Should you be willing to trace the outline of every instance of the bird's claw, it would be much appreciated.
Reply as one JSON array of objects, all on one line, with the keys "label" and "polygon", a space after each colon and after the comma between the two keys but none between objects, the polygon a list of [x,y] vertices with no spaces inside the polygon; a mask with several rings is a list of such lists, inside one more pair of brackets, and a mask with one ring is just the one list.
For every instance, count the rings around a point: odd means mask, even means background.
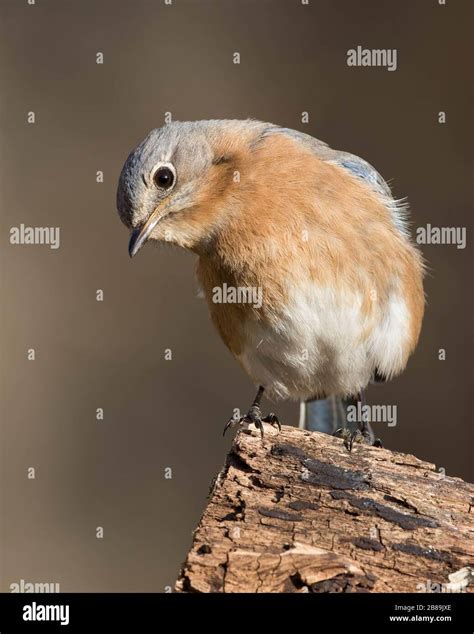
[{"label": "bird's claw", "polygon": [[277,427],[279,432],[281,432],[281,425],[278,417],[275,413],[271,412],[268,415],[261,419],[262,421],[270,424]]},{"label": "bird's claw", "polygon": [[378,438],[374,438],[373,434],[367,430],[360,430],[358,429],[353,432],[346,428],[340,428],[333,433],[332,435],[343,439],[343,444],[349,453],[352,451],[354,442],[362,442],[371,446],[382,448],[382,441]]},{"label": "bird's claw", "polygon": [[264,436],[264,432],[263,423],[267,423],[277,427],[280,432],[281,430],[281,425],[277,415],[271,412],[263,418],[259,406],[253,405],[247,414],[238,418],[232,417],[226,424],[223,431],[224,436],[228,429],[237,425],[248,424],[254,424],[256,428],[260,430],[262,439]]}]

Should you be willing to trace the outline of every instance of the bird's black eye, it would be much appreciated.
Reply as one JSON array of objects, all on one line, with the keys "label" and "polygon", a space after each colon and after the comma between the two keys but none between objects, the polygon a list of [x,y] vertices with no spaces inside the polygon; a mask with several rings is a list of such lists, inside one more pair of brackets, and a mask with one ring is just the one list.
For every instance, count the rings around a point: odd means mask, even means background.
[{"label": "bird's black eye", "polygon": [[167,189],[169,188],[174,184],[175,176],[173,172],[169,167],[164,166],[159,168],[158,168],[154,174],[153,179],[157,187]]}]

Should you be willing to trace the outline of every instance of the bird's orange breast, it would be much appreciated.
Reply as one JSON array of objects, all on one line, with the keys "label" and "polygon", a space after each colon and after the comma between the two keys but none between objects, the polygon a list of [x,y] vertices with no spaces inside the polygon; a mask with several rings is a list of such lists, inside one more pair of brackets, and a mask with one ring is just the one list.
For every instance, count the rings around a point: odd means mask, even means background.
[{"label": "bird's orange breast", "polygon": [[[383,200],[363,182],[335,164],[323,160],[285,135],[273,135],[264,140],[255,150],[239,157],[239,180],[231,185],[232,191],[225,199],[225,221],[214,241],[212,251],[201,255],[198,267],[198,276],[209,303],[212,318],[225,343],[237,357],[245,346],[245,323],[250,320],[272,325],[286,309],[292,289],[309,282],[321,288],[332,288],[336,294],[357,293],[362,297],[362,314],[369,328],[378,315],[381,320],[394,288],[405,299],[410,317],[405,347],[407,356],[417,343],[424,306],[422,282],[423,268],[420,254],[397,229]],[[258,309],[248,304],[216,303],[212,301],[212,289],[225,283],[229,286],[262,288],[263,305]]]}]

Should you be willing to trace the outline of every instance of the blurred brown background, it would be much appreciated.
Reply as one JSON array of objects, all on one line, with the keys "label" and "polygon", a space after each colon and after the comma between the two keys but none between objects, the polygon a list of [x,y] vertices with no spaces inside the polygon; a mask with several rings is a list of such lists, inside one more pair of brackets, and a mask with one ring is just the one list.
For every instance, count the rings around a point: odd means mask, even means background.
[{"label": "blurred brown background", "polygon": [[[148,246],[131,262],[127,253],[128,236],[115,211],[116,182],[126,155],[151,128],[162,126],[166,111],[179,120],[252,117],[299,129],[367,159],[392,183],[396,197],[408,196],[414,225],[467,226],[471,211],[471,135],[468,88],[470,1],[450,0],[443,7],[435,0],[310,0],[308,7],[297,0],[175,0],[167,7],[163,0],[38,0],[30,7],[26,0],[3,0],[1,5],[1,151],[2,263],[4,298],[2,305],[2,374],[0,590],[19,580],[61,583],[61,591],[162,591],[173,584],[204,505],[210,481],[224,462],[231,438],[222,439],[222,427],[235,407],[248,408],[255,390],[213,331],[204,302],[197,297],[194,256],[172,248]],[[420,345],[402,378],[368,390],[368,402],[398,404],[398,426],[376,428],[385,445],[431,461],[451,475],[472,479],[471,372],[472,275],[469,246],[464,251],[448,245],[423,247],[430,269],[426,280],[427,310]],[[347,67],[346,50],[357,46],[398,49],[398,69]],[[10,245],[9,229],[20,224],[61,228],[61,247]],[[297,405],[278,404],[284,423],[297,424]],[[27,112],[35,111],[36,124],[27,124]],[[446,111],[447,123],[438,124],[438,111]],[[104,52],[104,65],[96,65],[96,52]],[[232,64],[233,52],[241,53],[241,65]],[[29,348],[35,348],[36,361],[26,360]],[[301,124],[301,112],[309,111],[309,124]],[[36,468],[36,479],[27,479],[28,467]],[[104,183],[96,183],[96,171],[104,171]],[[96,301],[96,289],[104,290],[104,302]],[[96,408],[104,408],[104,420],[96,420]],[[172,467],[172,480],[164,479],[165,467]],[[104,528],[104,539],[95,538],[98,525]],[[446,361],[437,360],[440,348],[446,349]],[[166,348],[172,349],[172,362],[163,357]]]}]

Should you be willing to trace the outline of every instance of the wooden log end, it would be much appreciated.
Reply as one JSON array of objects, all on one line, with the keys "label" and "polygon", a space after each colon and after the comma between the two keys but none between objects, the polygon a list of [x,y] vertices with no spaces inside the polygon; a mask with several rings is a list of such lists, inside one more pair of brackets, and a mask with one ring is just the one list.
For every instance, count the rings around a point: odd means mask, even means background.
[{"label": "wooden log end", "polygon": [[439,473],[434,465],[409,455],[359,444],[349,454],[340,440],[324,434],[283,426],[280,434],[266,424],[264,438],[250,430],[239,430],[224,465],[211,490],[208,503],[194,535],[193,543],[176,584],[177,592],[394,592],[473,591],[474,551],[474,486],[459,479]]}]

